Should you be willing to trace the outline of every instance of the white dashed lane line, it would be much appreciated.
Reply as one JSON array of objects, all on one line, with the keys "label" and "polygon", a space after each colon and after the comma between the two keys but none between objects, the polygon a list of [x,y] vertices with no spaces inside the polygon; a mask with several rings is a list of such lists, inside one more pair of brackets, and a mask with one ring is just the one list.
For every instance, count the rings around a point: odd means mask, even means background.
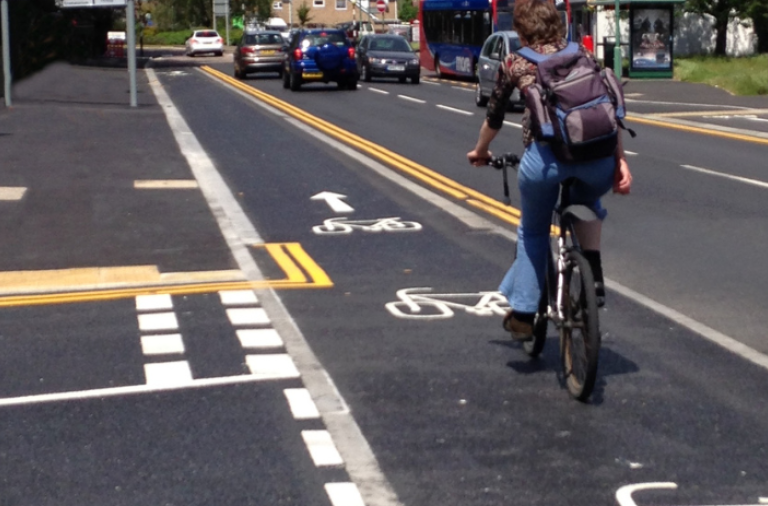
[{"label": "white dashed lane line", "polygon": [[427,102],[424,100],[419,99],[404,95],[396,95],[401,99],[417,103],[424,104]]},{"label": "white dashed lane line", "polygon": [[439,104],[437,104],[436,107],[447,111],[464,115],[471,116],[475,113],[455,108]]},{"label": "white dashed lane line", "polygon": [[387,95],[391,94],[387,91],[375,88],[373,88],[369,87],[368,90],[369,90],[376,93]]}]

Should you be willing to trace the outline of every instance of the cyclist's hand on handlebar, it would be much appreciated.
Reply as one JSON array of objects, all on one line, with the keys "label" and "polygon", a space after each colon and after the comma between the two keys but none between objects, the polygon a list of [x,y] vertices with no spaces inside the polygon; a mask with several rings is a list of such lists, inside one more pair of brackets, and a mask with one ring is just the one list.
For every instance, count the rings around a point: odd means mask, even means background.
[{"label": "cyclist's hand on handlebar", "polygon": [[617,161],[617,165],[614,174],[613,192],[620,194],[629,194],[632,181],[632,176],[626,159],[622,157]]},{"label": "cyclist's hand on handlebar", "polygon": [[476,149],[471,151],[466,155],[470,164],[477,167],[480,166],[484,166],[489,164],[492,156],[491,152],[486,150],[482,152]]}]

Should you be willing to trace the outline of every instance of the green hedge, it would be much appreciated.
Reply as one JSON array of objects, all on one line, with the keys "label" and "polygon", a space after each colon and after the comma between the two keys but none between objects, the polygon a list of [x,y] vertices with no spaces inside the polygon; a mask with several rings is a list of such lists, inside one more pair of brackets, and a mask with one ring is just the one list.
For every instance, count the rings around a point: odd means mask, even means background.
[{"label": "green hedge", "polygon": [[[160,45],[165,46],[180,45],[184,45],[186,40],[193,31],[197,29],[207,29],[205,27],[193,28],[178,31],[158,32],[151,28],[144,29],[144,45]],[[230,28],[229,40],[231,45],[235,45],[242,35],[242,30],[235,28]],[[226,40],[226,32],[223,27],[218,30],[221,36]]]}]

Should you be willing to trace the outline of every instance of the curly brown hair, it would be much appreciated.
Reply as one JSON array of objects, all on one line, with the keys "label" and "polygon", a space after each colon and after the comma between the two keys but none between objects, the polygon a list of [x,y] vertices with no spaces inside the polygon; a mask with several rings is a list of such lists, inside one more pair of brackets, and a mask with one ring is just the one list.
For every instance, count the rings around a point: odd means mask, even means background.
[{"label": "curly brown hair", "polygon": [[551,0],[517,0],[514,5],[513,18],[513,27],[527,45],[554,43],[565,37],[565,29],[560,15]]}]

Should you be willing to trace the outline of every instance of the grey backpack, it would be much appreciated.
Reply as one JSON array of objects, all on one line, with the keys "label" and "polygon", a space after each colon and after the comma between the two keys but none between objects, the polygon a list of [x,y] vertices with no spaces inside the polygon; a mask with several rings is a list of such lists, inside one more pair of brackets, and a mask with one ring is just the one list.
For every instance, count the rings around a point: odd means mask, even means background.
[{"label": "grey backpack", "polygon": [[618,128],[625,128],[621,121],[625,115],[625,103],[621,84],[610,69],[602,69],[597,61],[577,44],[572,42],[559,52],[547,55],[538,53],[527,47],[516,51],[519,55],[537,65],[537,82],[525,89],[526,106],[530,109],[530,127],[537,141],[549,143],[558,160],[566,162],[582,162],[610,156],[615,152],[618,139]]}]

